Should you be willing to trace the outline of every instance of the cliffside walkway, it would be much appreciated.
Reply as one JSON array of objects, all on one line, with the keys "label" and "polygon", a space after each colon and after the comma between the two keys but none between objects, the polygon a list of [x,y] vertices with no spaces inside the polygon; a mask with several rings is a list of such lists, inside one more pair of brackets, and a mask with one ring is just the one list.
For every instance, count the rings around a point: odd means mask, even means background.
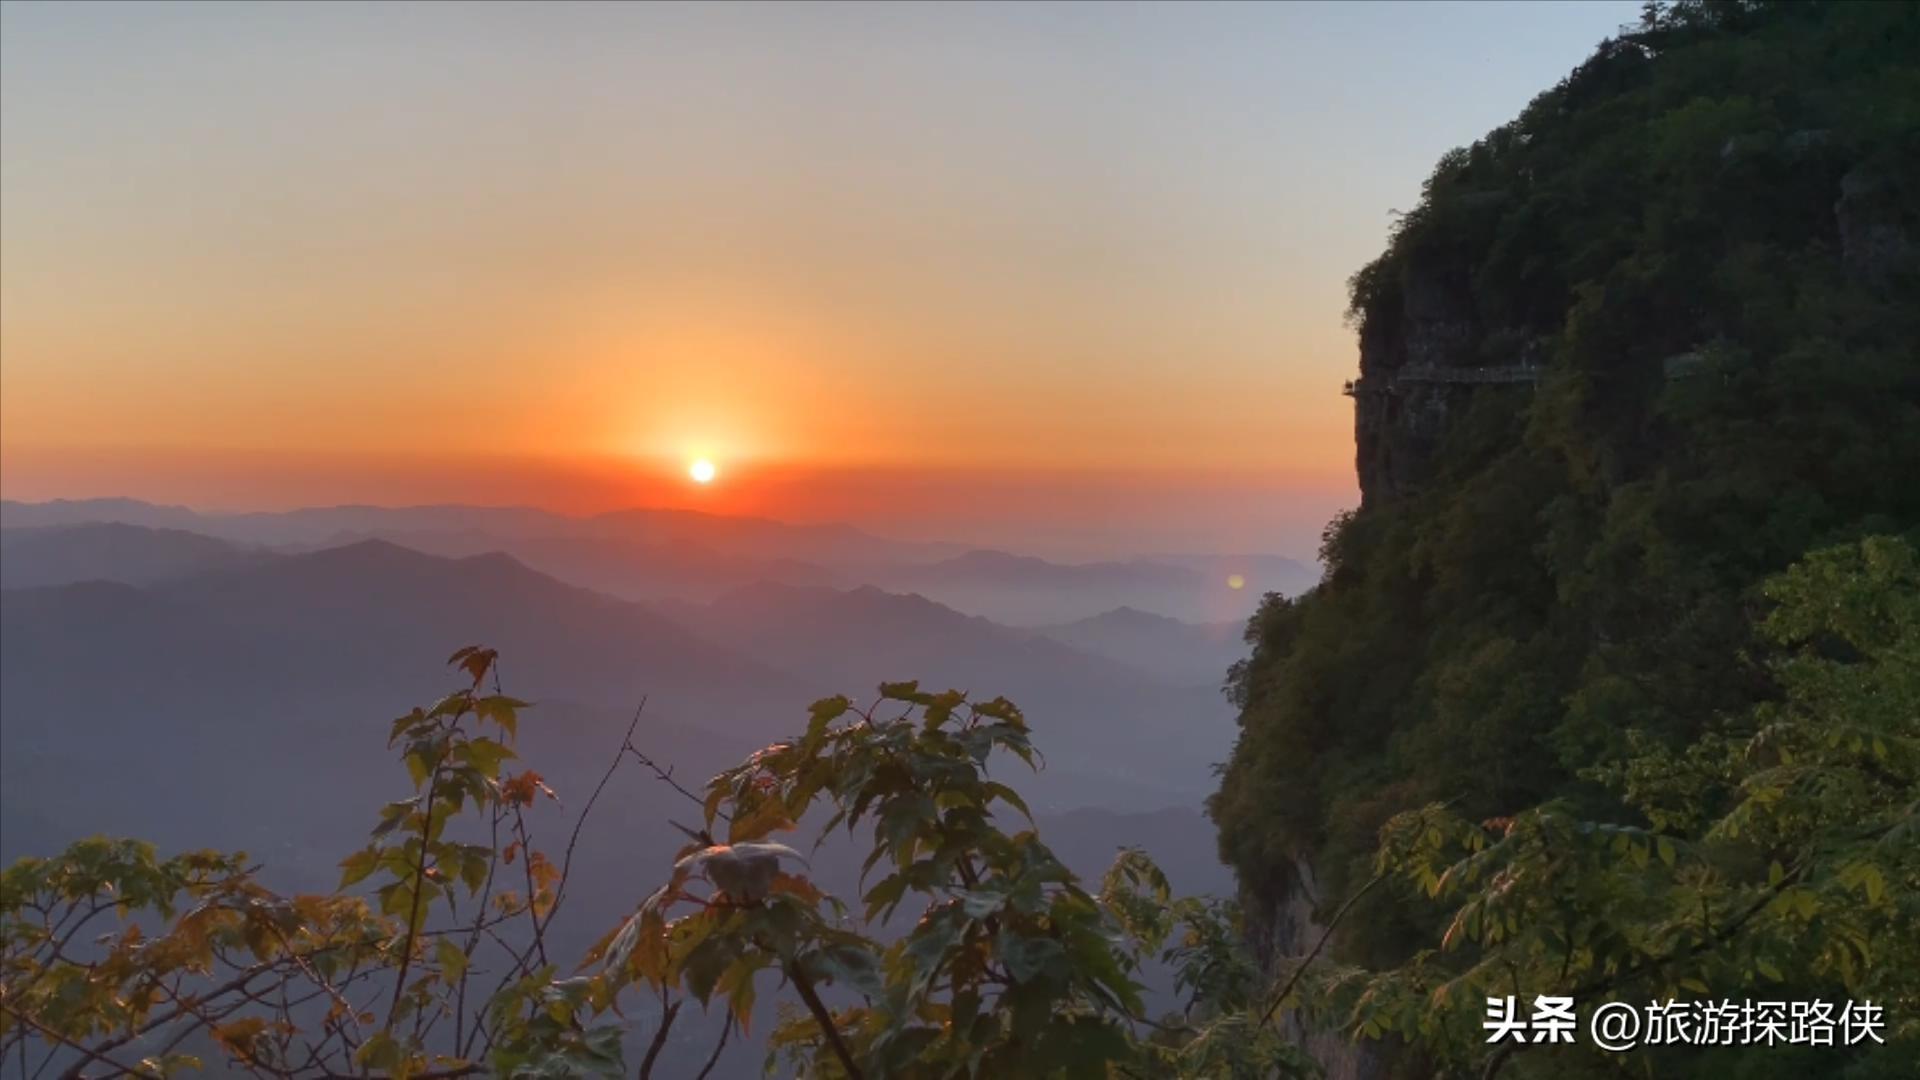
[{"label": "cliffside walkway", "polygon": [[1543,368],[1533,365],[1506,365],[1486,367],[1444,367],[1433,365],[1407,365],[1393,370],[1383,377],[1349,380],[1342,391],[1348,396],[1369,392],[1389,392],[1399,383],[1477,384],[1532,384],[1542,378]]}]

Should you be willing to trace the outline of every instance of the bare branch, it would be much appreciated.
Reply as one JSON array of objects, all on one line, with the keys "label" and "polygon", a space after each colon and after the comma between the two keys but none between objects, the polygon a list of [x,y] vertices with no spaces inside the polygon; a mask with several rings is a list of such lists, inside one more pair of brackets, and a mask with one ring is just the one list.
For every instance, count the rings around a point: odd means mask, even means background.
[{"label": "bare branch", "polygon": [[648,699],[643,696],[624,735],[620,749],[616,751],[612,761],[584,805],[575,823],[564,853],[559,879],[556,885],[554,901],[546,917],[545,924],[550,926],[564,900],[572,861],[583,827],[595,804],[623,760],[624,751],[632,746],[633,736],[642,718]]},{"label": "bare branch", "polygon": [[665,1045],[669,1031],[683,1003],[679,1000],[668,1003],[663,992],[662,1001],[662,1018],[639,1068],[638,1076],[640,1080],[651,1080],[652,1071]]},{"label": "bare branch", "polygon": [[702,1069],[696,1076],[695,1080],[705,1080],[714,1068],[727,1045],[729,1037],[735,1025],[732,1019],[730,1015],[724,1019],[720,1036],[713,1051]]}]

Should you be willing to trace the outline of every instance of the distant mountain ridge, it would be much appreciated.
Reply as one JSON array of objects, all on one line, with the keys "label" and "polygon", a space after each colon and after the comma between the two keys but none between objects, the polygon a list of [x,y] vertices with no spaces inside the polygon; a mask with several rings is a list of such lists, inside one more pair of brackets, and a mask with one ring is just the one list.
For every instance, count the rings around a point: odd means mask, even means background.
[{"label": "distant mountain ridge", "polygon": [[[928,685],[1011,697],[1033,717],[1041,746],[1063,754],[1031,790],[1037,807],[1193,805],[1231,742],[1230,710],[1217,692],[1168,682],[1125,663],[914,596],[864,586],[848,590],[761,582],[732,590],[710,604],[642,605],[567,583],[499,552],[447,559],[379,539],[294,554],[253,552],[200,536],[189,543],[221,557],[176,576],[139,585],[108,582],[113,567],[87,567],[86,581],[7,590],[0,606],[0,680],[10,805],[35,790],[45,762],[128,757],[124,768],[137,774],[159,740],[216,770],[251,759],[230,748],[235,739],[289,759],[347,769],[346,746],[373,736],[392,707],[438,696],[446,652],[473,641],[500,648],[512,693],[546,703],[573,702],[618,712],[648,697],[651,716],[747,743],[787,734],[809,701],[840,691],[864,698],[882,680],[918,678]],[[110,525],[114,536],[168,550],[188,533]],[[97,526],[9,530],[9,540],[90,535]],[[329,733],[319,740],[293,717],[328,717]],[[63,794],[42,794],[46,808],[59,808]]]},{"label": "distant mountain ridge", "polygon": [[135,584],[147,584],[219,569],[253,563],[274,557],[271,553],[180,529],[147,527],[114,522],[95,522],[83,524],[0,529],[0,588],[21,588],[93,580],[112,580]]},{"label": "distant mountain ridge", "polygon": [[1277,556],[1164,556],[1065,564],[996,550],[977,549],[942,561],[884,568],[879,584],[894,591],[916,592],[961,609],[981,612],[1008,624],[1037,626],[1092,617],[1117,607],[1136,608],[1192,622],[1244,621],[1265,592],[1296,594],[1316,584],[1318,571],[1296,561]]},{"label": "distant mountain ridge", "polygon": [[[844,588],[867,584],[902,593],[919,593],[951,607],[1013,625],[1053,626],[1126,605],[1199,623],[1244,620],[1266,590],[1295,594],[1315,583],[1318,571],[1295,560],[1269,555],[1165,555],[1074,563],[954,544],[887,539],[847,525],[802,525],[684,511],[636,509],[577,518],[526,507],[419,506],[405,507],[340,506],[273,512],[214,514],[123,499],[0,503],[0,533],[111,523],[190,532],[229,543],[292,552],[379,538],[440,556],[502,551],[561,580],[634,601],[706,600],[759,581]],[[84,579],[51,553],[22,548],[15,577],[25,584]]]},{"label": "distant mountain ridge", "polygon": [[1042,748],[1071,749],[1071,766],[1148,800],[1160,791],[1205,790],[1213,766],[1232,745],[1231,709],[1212,684],[1164,681],[1152,673],[1047,637],[966,614],[918,594],[894,594],[869,585],[851,590],[760,584],[731,593],[706,606],[676,608],[678,617],[700,634],[784,670],[818,672],[844,686],[871,687],[883,679],[918,678],[925,685],[1010,697],[1037,722]]},{"label": "distant mountain ridge", "polygon": [[1244,640],[1245,624],[1234,620],[1198,624],[1124,606],[1091,617],[1064,624],[1036,628],[1036,633],[1092,654],[1145,671],[1176,684],[1217,687],[1224,683],[1228,669],[1249,652]]},{"label": "distant mountain ridge", "polygon": [[[474,528],[263,548],[163,525],[35,520],[9,504],[0,528],[0,573],[25,586],[0,593],[0,862],[49,853],[86,834],[141,835],[168,849],[206,845],[251,852],[287,892],[333,888],[340,854],[363,842],[371,809],[409,793],[406,772],[384,747],[392,716],[441,697],[457,678],[443,666],[450,650],[472,642],[499,648],[504,691],[535,703],[523,714],[517,748],[565,800],[538,808],[541,836],[559,834],[599,779],[642,699],[637,743],[692,787],[760,747],[805,729],[807,703],[837,692],[871,703],[878,681],[904,679],[1017,701],[1030,721],[1043,769],[996,759],[994,775],[1020,790],[1056,853],[1082,874],[1100,874],[1121,844],[1146,846],[1184,888],[1220,891],[1228,886],[1199,805],[1233,739],[1232,710],[1208,681],[1176,684],[1120,660],[910,594],[854,583],[815,563],[716,550],[692,541],[583,536],[497,537]],[[585,925],[609,925],[642,893],[634,867],[667,864],[682,839],[666,822],[695,816],[670,787],[629,768],[598,803],[574,868]],[[859,859],[840,840],[811,853],[815,869],[852,891]],[[1012,556],[1022,573],[1084,575],[1078,568]],[[634,594],[668,594],[643,604],[582,586],[585,580]],[[95,512],[69,504],[39,516],[59,520]],[[427,514],[444,524],[473,524],[458,510]]]},{"label": "distant mountain ridge", "polygon": [[109,522],[189,530],[221,539],[278,546],[332,545],[344,538],[380,537],[392,533],[443,533],[480,532],[503,540],[534,539],[567,536],[651,542],[692,541],[720,551],[752,556],[824,557],[829,561],[871,559],[938,559],[959,550],[956,546],[886,539],[843,524],[792,524],[754,517],[719,515],[687,510],[625,509],[579,518],[530,507],[488,507],[451,504],[398,507],[354,505],[230,513],[211,513],[120,498],[42,502],[0,501],[0,527],[10,528]]}]

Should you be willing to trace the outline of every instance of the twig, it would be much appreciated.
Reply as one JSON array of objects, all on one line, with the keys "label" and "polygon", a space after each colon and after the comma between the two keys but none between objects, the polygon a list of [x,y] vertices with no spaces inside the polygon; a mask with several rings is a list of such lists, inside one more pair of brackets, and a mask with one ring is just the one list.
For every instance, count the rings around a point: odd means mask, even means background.
[{"label": "twig", "polygon": [[[108,1057],[103,1053],[92,1050],[60,1033],[44,1025],[37,1020],[9,1005],[0,1002],[0,1008],[12,1015],[25,1024],[39,1031],[44,1035],[69,1047],[83,1055],[87,1061],[109,1066],[117,1070],[122,1074],[132,1074],[133,1070]],[[69,1071],[75,1075],[79,1074],[79,1065]]]},{"label": "twig", "polygon": [[[411,966],[413,949],[422,920],[423,888],[432,839],[432,821],[440,771],[447,758],[447,749],[443,746],[437,752],[422,804],[424,812],[420,829],[421,850],[411,878],[411,902],[405,934],[401,942],[399,965],[392,996],[382,1029],[382,1033],[391,1033],[398,1007],[406,988],[406,977]],[[453,726],[442,728],[450,747],[452,734],[460,718],[456,715]]]},{"label": "twig", "polygon": [[863,1075],[837,1029],[832,1017],[817,994],[811,982],[797,963],[789,960],[784,965],[787,976],[821,1028],[825,1037],[838,1057],[851,1080],[863,1080]]},{"label": "twig", "polygon": [[542,921],[537,902],[538,890],[534,877],[534,860],[535,850],[532,838],[526,827],[521,806],[515,805],[512,809],[514,820],[514,829],[524,855],[521,861],[524,873],[527,892],[527,905],[526,912],[533,931],[532,950],[543,966],[548,962],[544,941],[545,925]]},{"label": "twig", "polygon": [[695,1080],[705,1080],[716,1065],[722,1053],[727,1045],[730,1034],[734,1026],[734,1022],[730,1016],[724,1019],[721,1035],[715,1047],[705,1065],[697,1075]]},{"label": "twig", "polygon": [[651,1041],[640,1066],[638,1074],[639,1080],[650,1080],[653,1068],[665,1045],[669,1031],[683,1003],[682,1001],[674,1001],[669,1004],[663,994],[662,1001],[662,1017],[661,1022]]},{"label": "twig", "polygon": [[564,901],[573,856],[584,825],[599,797],[622,762],[625,749],[631,746],[633,737],[647,704],[647,697],[643,696],[623,737],[621,747],[584,805],[576,821],[565,850],[554,900],[544,921],[545,925],[550,925]]},{"label": "twig", "polygon": [[1270,1004],[1262,1018],[1259,1026],[1263,1026],[1270,1022],[1299,980],[1318,956],[1345,915],[1371,890],[1387,878],[1384,872],[1374,876],[1365,885],[1346,900],[1336,912],[1311,950],[1281,988]]},{"label": "twig", "polygon": [[[658,779],[668,784],[692,802],[704,808],[705,802],[701,797],[683,785],[673,777],[671,768],[663,769],[651,758],[630,743],[622,749],[632,755],[655,774]],[[721,809],[717,815],[723,820],[731,820],[731,816]]]}]

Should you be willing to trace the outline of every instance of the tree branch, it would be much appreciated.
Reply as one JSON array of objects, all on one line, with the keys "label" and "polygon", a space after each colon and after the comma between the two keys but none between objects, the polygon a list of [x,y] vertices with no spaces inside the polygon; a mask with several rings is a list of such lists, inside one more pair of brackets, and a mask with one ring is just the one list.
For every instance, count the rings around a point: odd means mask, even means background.
[{"label": "tree branch", "polygon": [[714,1068],[727,1045],[730,1034],[735,1025],[731,1017],[727,1017],[724,1021],[720,1038],[705,1065],[697,1075],[695,1080],[705,1080]]},{"label": "tree branch", "polygon": [[1262,1017],[1259,1027],[1269,1023],[1305,972],[1318,956],[1342,920],[1361,898],[1387,878],[1384,872],[1376,875],[1345,901],[1336,912],[1311,950],[1282,986]]},{"label": "tree branch", "polygon": [[669,1031],[683,1003],[679,1001],[668,1003],[663,994],[662,1001],[662,1018],[659,1026],[650,1042],[646,1053],[639,1068],[638,1075],[639,1080],[650,1080],[654,1066],[665,1045]]},{"label": "tree branch", "polygon": [[788,960],[783,965],[789,979],[816,1020],[830,1045],[838,1057],[851,1080],[863,1080],[863,1075],[837,1029],[832,1017],[819,997],[811,981],[796,962]]},{"label": "tree branch", "polygon": [[584,805],[572,831],[564,853],[559,880],[556,888],[554,901],[547,914],[543,925],[551,925],[564,900],[573,856],[584,825],[596,802],[623,760],[625,750],[632,745],[632,739],[646,707],[648,698],[643,696],[625,733],[619,750]]}]

